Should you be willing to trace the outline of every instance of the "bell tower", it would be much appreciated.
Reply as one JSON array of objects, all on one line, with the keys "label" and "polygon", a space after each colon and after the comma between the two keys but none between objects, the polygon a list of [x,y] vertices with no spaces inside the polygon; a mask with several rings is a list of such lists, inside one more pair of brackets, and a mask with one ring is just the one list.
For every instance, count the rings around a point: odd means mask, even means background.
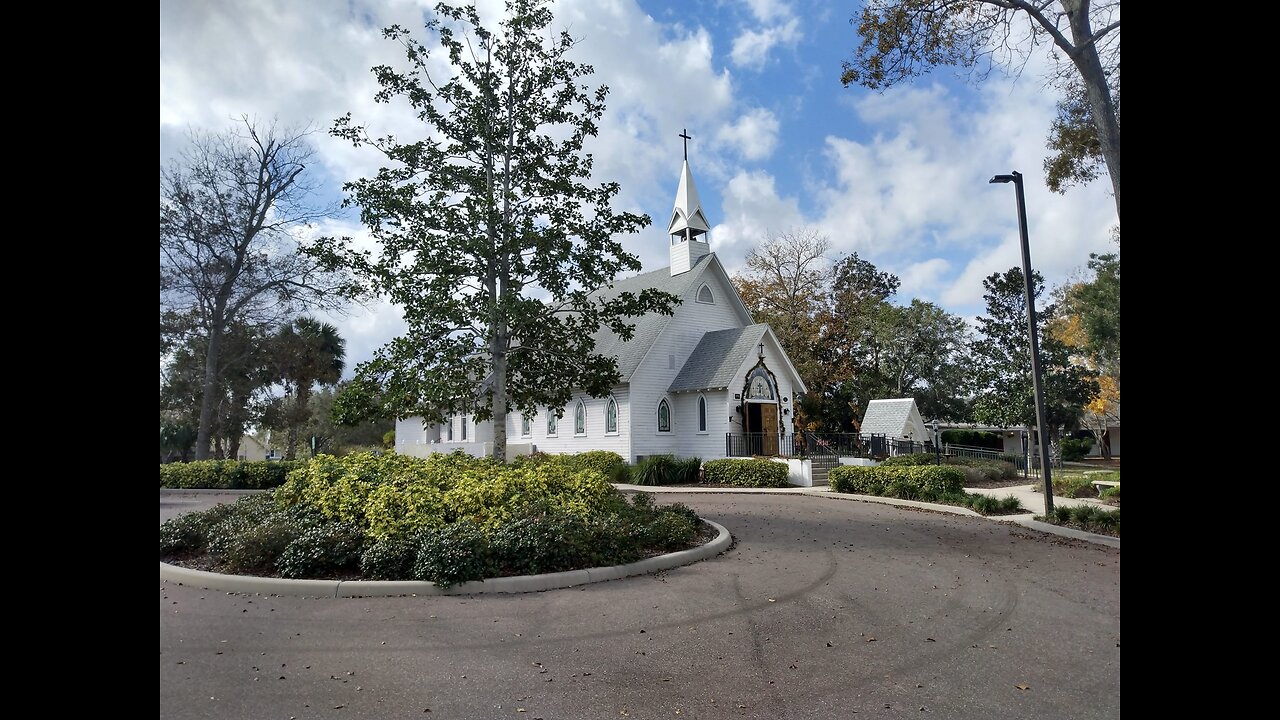
[{"label": "bell tower", "polygon": [[668,228],[670,239],[670,272],[673,276],[689,271],[699,259],[711,253],[706,235],[709,228],[687,160],[687,143],[690,138],[685,130],[680,136],[684,139],[684,160],[671,219]]}]

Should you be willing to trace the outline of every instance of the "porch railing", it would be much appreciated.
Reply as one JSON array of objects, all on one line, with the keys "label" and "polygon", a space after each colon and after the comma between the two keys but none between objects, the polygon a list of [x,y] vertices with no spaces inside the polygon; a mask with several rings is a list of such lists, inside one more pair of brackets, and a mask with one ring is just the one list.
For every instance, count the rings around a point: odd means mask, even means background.
[{"label": "porch railing", "polygon": [[726,457],[774,456],[799,457],[825,456],[882,458],[906,454],[931,452],[933,448],[931,444],[889,437],[878,434],[834,433],[813,433],[803,432],[795,434],[777,433],[726,433]]}]

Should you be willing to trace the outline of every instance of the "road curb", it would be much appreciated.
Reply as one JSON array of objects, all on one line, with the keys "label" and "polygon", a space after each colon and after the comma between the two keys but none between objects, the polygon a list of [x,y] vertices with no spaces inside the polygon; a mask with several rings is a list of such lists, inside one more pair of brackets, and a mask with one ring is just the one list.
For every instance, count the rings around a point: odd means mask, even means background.
[{"label": "road curb", "polygon": [[211,590],[268,595],[350,598],[354,597],[431,596],[537,592],[617,579],[671,569],[716,556],[728,550],[732,543],[732,535],[723,525],[703,519],[717,530],[717,537],[706,544],[691,549],[649,558],[625,565],[577,570],[539,575],[497,578],[468,582],[446,588],[424,581],[366,581],[300,580],[223,574],[185,568],[160,562],[160,579]]}]

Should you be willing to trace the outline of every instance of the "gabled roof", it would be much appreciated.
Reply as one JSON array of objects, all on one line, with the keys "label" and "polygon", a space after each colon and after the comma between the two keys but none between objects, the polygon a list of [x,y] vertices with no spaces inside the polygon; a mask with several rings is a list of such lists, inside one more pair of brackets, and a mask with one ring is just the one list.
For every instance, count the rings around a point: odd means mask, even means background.
[{"label": "gabled roof", "polygon": [[864,418],[861,425],[861,433],[866,434],[879,434],[895,437],[900,437],[908,426],[916,402],[912,397],[901,399],[883,399],[870,401]]},{"label": "gabled roof", "polygon": [[[594,335],[595,345],[594,352],[601,355],[616,357],[622,383],[630,382],[631,377],[672,317],[655,312],[627,320],[635,326],[631,341],[624,341],[605,326]],[[712,263],[713,254],[700,258],[690,271],[673,276],[667,267],[614,282],[611,287],[596,291],[595,296],[612,297],[623,292],[637,293],[650,288],[670,293],[682,298],[689,296],[691,289],[699,285],[706,270]]]},{"label": "gabled roof", "polygon": [[768,328],[766,324],[755,324],[742,327],[709,332],[704,335],[669,388],[673,392],[726,388],[733,382],[735,374],[760,342]]}]

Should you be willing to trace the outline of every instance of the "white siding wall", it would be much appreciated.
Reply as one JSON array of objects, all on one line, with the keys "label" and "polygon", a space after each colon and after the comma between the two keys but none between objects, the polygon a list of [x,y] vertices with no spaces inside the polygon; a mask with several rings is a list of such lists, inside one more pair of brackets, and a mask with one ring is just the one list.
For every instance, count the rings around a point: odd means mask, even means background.
[{"label": "white siding wall", "polygon": [[[706,459],[724,457],[724,429],[718,429],[718,445],[713,449],[710,437],[696,438],[696,393],[672,395],[666,392],[705,332],[740,327],[746,324],[737,311],[732,289],[723,273],[713,267],[703,274],[702,281],[693,286],[633,376],[631,384],[632,449],[635,456],[668,453],[685,456],[696,455]],[[672,405],[672,434],[658,434],[656,413],[659,400],[665,396]],[[708,408],[709,435],[713,434],[712,427],[725,428],[729,412],[716,412]],[[696,303],[696,293],[704,281],[714,293],[715,304]],[[674,370],[670,362],[670,355],[675,355]],[[718,416],[725,425],[715,425]]]},{"label": "white siding wall", "polygon": [[674,396],[674,425],[682,429],[676,436],[673,453],[681,457],[698,457],[705,460],[725,457],[726,435],[730,430],[728,417],[734,413],[728,401],[733,395],[727,390],[701,393],[707,403],[707,432],[698,433],[698,401],[700,394],[695,392],[680,393]]},{"label": "white siding wall", "polygon": [[[520,413],[513,413],[508,416],[508,442],[532,443],[539,452],[558,453],[576,453],[591,450],[608,450],[616,452],[626,460],[631,461],[629,442],[630,436],[630,415],[628,408],[629,389],[625,386],[615,387],[612,397],[618,402],[618,432],[614,434],[605,434],[605,414],[608,398],[592,398],[578,393],[563,410],[563,416],[559,419],[556,437],[547,436],[547,420],[548,408],[540,407],[532,420],[531,437],[521,437]],[[586,437],[574,436],[574,414],[578,400],[584,401],[586,413]]]}]

